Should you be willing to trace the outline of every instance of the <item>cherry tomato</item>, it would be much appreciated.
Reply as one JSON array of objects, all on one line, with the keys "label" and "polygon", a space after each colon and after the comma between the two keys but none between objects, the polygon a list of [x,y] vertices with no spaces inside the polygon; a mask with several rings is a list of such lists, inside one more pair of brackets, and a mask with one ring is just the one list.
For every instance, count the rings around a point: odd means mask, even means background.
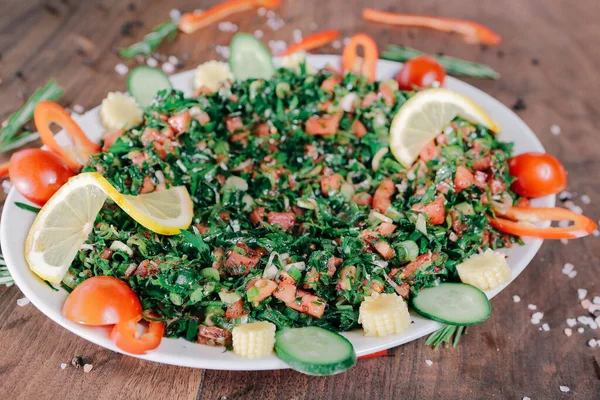
[{"label": "cherry tomato", "polygon": [[164,333],[165,327],[164,322],[149,322],[148,331],[140,335],[138,328],[138,322],[143,318],[140,315],[126,320],[121,321],[113,327],[110,337],[114,342],[118,348],[129,353],[136,354],[144,354],[146,351],[156,349],[160,344]]},{"label": "cherry tomato", "polygon": [[71,177],[75,174],[58,155],[41,149],[25,149],[13,154],[10,161],[9,172],[10,179],[13,184],[20,193],[29,200],[41,206],[43,206],[62,185]]},{"label": "cherry tomato", "polygon": [[443,85],[446,75],[445,70],[441,64],[433,58],[428,56],[420,56],[409,60],[405,63],[400,71],[395,78],[399,85],[399,89],[404,90],[414,90],[415,88],[427,88],[432,86],[435,82],[439,82],[439,86]]},{"label": "cherry tomato", "polygon": [[532,198],[555,194],[565,189],[567,182],[567,173],[560,161],[553,156],[545,153],[539,153],[531,152],[512,157],[508,162],[510,175],[516,178],[515,182],[511,185],[511,189],[519,195]]},{"label": "cherry tomato", "polygon": [[69,295],[63,307],[62,312],[63,316],[72,321],[87,325],[96,325],[96,326],[117,324],[118,322],[129,320],[141,314],[142,308],[138,297],[126,283],[116,278],[107,276],[97,276],[88,279],[79,284]]}]

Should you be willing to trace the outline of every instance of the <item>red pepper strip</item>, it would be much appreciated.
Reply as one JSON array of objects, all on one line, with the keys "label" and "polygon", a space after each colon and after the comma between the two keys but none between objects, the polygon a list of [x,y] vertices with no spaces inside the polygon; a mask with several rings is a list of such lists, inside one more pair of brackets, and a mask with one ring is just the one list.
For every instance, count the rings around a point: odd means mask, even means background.
[{"label": "red pepper strip", "polygon": [[289,55],[295,52],[303,50],[306,51],[321,47],[327,44],[340,37],[341,35],[340,31],[336,30],[328,30],[320,32],[305,37],[301,42],[295,43],[291,45],[282,53],[279,55],[284,56]]},{"label": "red pepper strip", "polygon": [[365,359],[378,358],[376,357],[387,356],[388,354],[388,350],[384,350],[380,351],[369,354],[359,357],[357,358],[360,360]]},{"label": "red pepper strip", "polygon": [[178,28],[185,33],[192,33],[201,28],[206,27],[216,22],[233,14],[260,7],[271,9],[277,8],[281,4],[281,0],[230,0],[214,6],[202,12],[197,13],[191,12],[183,14],[178,23]]},{"label": "red pepper strip", "polygon": [[343,51],[342,62],[342,68],[344,73],[355,70],[358,59],[358,55],[357,51],[359,46],[363,46],[364,54],[360,71],[362,75],[367,77],[370,82],[375,81],[376,68],[376,64],[378,60],[378,50],[375,41],[369,36],[365,34],[356,34],[350,38],[349,42],[345,47]]},{"label": "red pepper strip", "polygon": [[488,28],[480,24],[470,21],[450,18],[434,17],[429,16],[387,12],[366,8],[363,11],[363,18],[368,21],[388,24],[397,26],[430,28],[438,31],[458,33],[462,35],[466,43],[477,44],[481,43],[489,45],[496,45],[500,44],[502,40],[500,36]]},{"label": "red pepper strip", "polygon": [[[42,141],[51,151],[62,157],[67,165],[74,170],[80,169],[89,158],[92,155],[100,151],[99,145],[89,140],[82,130],[66,111],[66,110],[56,103],[51,101],[42,101],[36,107],[34,111],[34,120]],[[56,141],[50,126],[54,123],[63,128],[73,145],[73,149],[67,149],[60,146]]]},{"label": "red pepper strip", "polygon": [[7,161],[7,162],[0,164],[0,178],[3,178],[9,175],[9,169],[10,161]]},{"label": "red pepper strip", "polygon": [[[573,239],[586,236],[593,232],[597,227],[596,223],[590,219],[584,216],[562,208],[540,208],[518,207],[512,207],[501,214],[504,218],[490,218],[490,224],[495,228],[503,232],[520,236],[524,236],[548,239]],[[521,222],[561,221],[559,220],[572,221],[573,225],[566,227],[557,227],[539,228],[529,224],[524,224]]]}]

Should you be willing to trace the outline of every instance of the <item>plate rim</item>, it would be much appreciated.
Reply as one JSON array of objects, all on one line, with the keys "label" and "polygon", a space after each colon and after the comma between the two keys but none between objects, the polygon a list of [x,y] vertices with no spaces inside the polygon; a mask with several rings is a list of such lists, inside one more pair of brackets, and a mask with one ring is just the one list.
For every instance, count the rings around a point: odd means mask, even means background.
[{"label": "plate rim", "polygon": [[[34,306],[53,321],[69,331],[97,345],[122,354],[155,362],[180,366],[207,369],[232,370],[269,370],[290,368],[274,356],[263,359],[250,360],[237,357],[232,360],[223,357],[221,351],[208,351],[217,358],[207,358],[193,359],[169,352],[173,346],[180,346],[179,342],[184,342],[183,349],[186,344],[197,345],[182,339],[165,339],[158,350],[141,356],[123,352],[104,336],[97,334],[100,329],[105,332],[106,328],[91,328],[76,324],[67,320],[38,294],[16,269],[18,250],[11,250],[9,237],[11,224],[10,211],[14,209],[14,202],[24,200],[13,187],[7,196],[2,213],[0,228],[0,241],[7,266],[18,287]],[[470,92],[469,97],[475,96],[478,100],[474,101],[481,106],[480,100],[515,117],[518,129],[526,134],[531,145],[540,151],[545,152],[543,145],[537,136],[521,118],[498,100],[480,89],[453,77],[447,77],[450,86],[458,86],[461,92]],[[380,345],[371,345],[368,349],[357,351],[358,356],[398,346],[420,338],[439,328],[441,324],[429,320],[429,326],[425,329],[396,341],[381,341]],[[511,281],[496,290],[485,293],[491,298],[504,289],[515,280],[537,254],[543,242],[539,239],[529,240],[526,256],[518,261],[525,264],[518,271],[514,272]],[[321,55],[307,55],[310,63],[322,65],[340,62],[340,55],[319,54]],[[379,70],[401,67],[402,63],[379,59],[377,65]],[[181,80],[193,74],[193,69],[169,76],[171,80]],[[551,207],[555,205],[555,196],[553,195],[538,200]],[[83,116],[98,112],[99,105],[87,111]],[[343,334],[352,341],[353,332]],[[411,311],[411,319],[420,318]],[[192,87],[184,90],[188,95]],[[275,57],[275,64],[279,63],[280,59]],[[24,262],[24,257],[21,250],[21,256]],[[31,273],[27,267],[27,272]]]}]

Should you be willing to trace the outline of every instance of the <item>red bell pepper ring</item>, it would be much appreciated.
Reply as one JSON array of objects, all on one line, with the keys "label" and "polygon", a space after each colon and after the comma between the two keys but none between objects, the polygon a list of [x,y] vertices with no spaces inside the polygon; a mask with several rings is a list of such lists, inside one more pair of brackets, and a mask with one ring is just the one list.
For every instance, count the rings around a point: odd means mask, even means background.
[{"label": "red bell pepper ring", "polygon": [[355,71],[359,57],[357,51],[359,46],[363,46],[364,55],[360,69],[361,75],[366,76],[370,82],[375,81],[376,65],[379,57],[376,43],[371,37],[365,34],[356,34],[350,38],[349,42],[345,47],[343,51],[342,62],[342,68],[344,73]]},{"label": "red bell pepper ring", "polygon": [[138,329],[138,322],[142,319],[141,315],[128,320],[119,321],[112,329],[110,336],[113,341],[118,348],[126,352],[134,354],[143,354],[158,347],[161,343],[165,328],[164,322],[156,321],[149,321],[148,331],[140,335]]},{"label": "red bell pepper ring", "polygon": [[341,35],[340,31],[336,30],[328,30],[320,32],[305,37],[301,42],[295,43],[291,45],[282,53],[279,55],[284,56],[292,54],[298,51],[308,51],[317,48],[321,47],[339,38]]},{"label": "red bell pepper ring", "polygon": [[[574,239],[586,236],[593,232],[597,228],[597,224],[589,218],[566,209],[560,208],[541,208],[519,207],[512,207],[500,214],[500,210],[496,210],[497,214],[504,218],[490,218],[490,224],[499,231],[519,236],[535,237],[545,239]],[[572,221],[573,225],[566,227],[556,227],[538,228],[530,223],[546,221]]]},{"label": "red bell pepper ring", "polygon": [[384,350],[380,351],[365,355],[357,358],[360,360],[365,359],[367,359],[376,358],[389,355],[388,354],[388,350]]},{"label": "red bell pepper ring", "polygon": [[271,9],[277,8],[281,4],[281,0],[230,0],[223,3],[219,4],[199,13],[191,12],[183,14],[178,23],[178,29],[185,33],[192,33],[197,30],[208,26],[233,14],[260,7]]},{"label": "red bell pepper ring", "polygon": [[[89,140],[77,123],[73,120],[66,110],[56,103],[51,101],[42,101],[36,107],[34,111],[34,120],[42,141],[48,148],[51,151],[63,158],[66,164],[72,169],[77,170],[81,168],[89,159],[91,155],[98,153],[101,149],[99,145]],[[60,146],[56,141],[50,126],[54,123],[63,128],[72,143],[73,148],[65,148]]]},{"label": "red bell pepper ring", "polygon": [[464,40],[468,43],[475,44],[498,45],[502,41],[501,37],[490,29],[480,24],[471,21],[449,18],[436,17],[398,13],[386,12],[368,8],[363,9],[363,18],[368,21],[387,24],[396,26],[428,28],[444,32],[448,32],[457,33],[463,36]]}]

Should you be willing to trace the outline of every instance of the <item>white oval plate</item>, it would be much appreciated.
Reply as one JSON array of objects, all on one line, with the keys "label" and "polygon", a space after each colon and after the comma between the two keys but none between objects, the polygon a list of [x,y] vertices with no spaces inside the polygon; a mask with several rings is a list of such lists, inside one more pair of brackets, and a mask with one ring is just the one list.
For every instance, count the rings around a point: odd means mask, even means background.
[{"label": "white oval plate", "polygon": [[[4,207],[0,229],[1,245],[10,272],[21,291],[41,311],[57,323],[74,333],[96,344],[117,352],[121,352],[108,337],[109,329],[99,327],[87,327],[71,322],[62,316],[61,309],[67,295],[66,290],[54,291],[32,273],[27,266],[23,253],[25,238],[34,218],[34,214],[16,207],[15,201],[28,202],[13,188],[9,194]],[[235,356],[232,352],[224,352],[223,349],[191,343],[183,339],[164,339],[159,348],[139,358],[173,365],[209,369],[238,370],[266,370],[288,368],[275,355],[255,361]],[[448,78],[447,87],[463,94],[485,109],[502,128],[501,139],[514,142],[515,153],[534,151],[544,152],[544,148],[532,131],[519,117],[498,101],[478,89],[456,79]],[[358,356],[364,355],[397,346],[422,337],[438,329],[442,325],[411,313],[413,324],[405,333],[383,338],[364,337],[361,331],[343,333],[353,344]],[[542,244],[542,240],[525,240],[525,245],[504,250],[513,273],[513,280],[520,274],[535,255]],[[76,120],[91,139],[99,143],[105,130],[100,124],[97,107]],[[170,77],[174,87],[183,91],[187,95],[191,95],[194,72],[188,71]],[[401,64],[380,59],[377,70],[377,80],[392,78],[398,71]],[[310,55],[309,60],[317,69],[329,64],[336,66],[340,65],[340,57],[329,55]],[[555,203],[555,196],[549,196],[532,201],[534,206],[553,207]],[[505,285],[487,293],[490,298],[504,289]],[[60,133],[59,141],[65,142],[64,134]]]}]

